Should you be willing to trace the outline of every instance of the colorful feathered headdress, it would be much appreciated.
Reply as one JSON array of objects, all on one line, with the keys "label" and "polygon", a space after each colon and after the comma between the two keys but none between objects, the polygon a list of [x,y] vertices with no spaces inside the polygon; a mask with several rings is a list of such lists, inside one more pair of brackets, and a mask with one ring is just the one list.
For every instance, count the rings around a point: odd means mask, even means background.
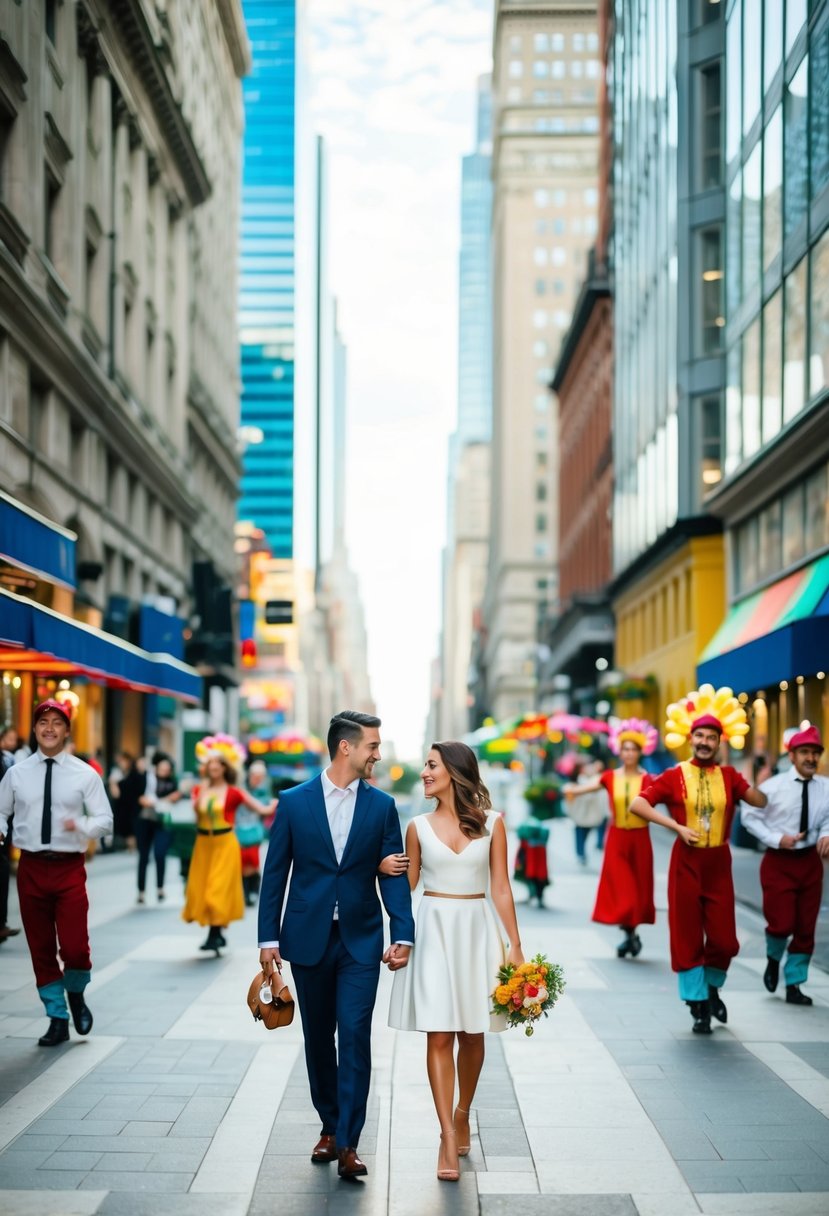
[{"label": "colorful feathered headdress", "polygon": [[619,722],[611,727],[608,740],[608,745],[613,754],[619,756],[622,743],[629,741],[634,742],[640,749],[643,755],[651,755],[657,747],[659,738],[657,729],[646,720],[637,718],[629,718]]},{"label": "colorful feathered headdress", "polygon": [[195,754],[200,764],[204,764],[213,755],[219,755],[231,766],[236,769],[241,767],[247,755],[246,750],[239,740],[227,734],[217,733],[216,735],[204,737],[195,745]]},{"label": "colorful feathered headdress", "polygon": [[719,730],[731,747],[741,751],[745,744],[745,737],[749,732],[746,711],[735,696],[731,688],[723,687],[716,690],[711,684],[703,684],[699,689],[691,692],[683,699],[668,706],[665,730],[665,745],[672,750],[677,750],[683,746],[697,726],[704,726]]}]

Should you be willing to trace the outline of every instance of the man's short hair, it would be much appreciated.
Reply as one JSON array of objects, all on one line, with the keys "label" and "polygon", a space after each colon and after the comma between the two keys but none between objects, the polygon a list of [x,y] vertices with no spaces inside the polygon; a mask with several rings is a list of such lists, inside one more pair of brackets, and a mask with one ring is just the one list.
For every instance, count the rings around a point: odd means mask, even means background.
[{"label": "man's short hair", "polygon": [[330,722],[327,738],[327,743],[330,759],[335,759],[341,741],[346,740],[351,743],[357,742],[365,728],[376,728],[381,725],[381,721],[378,717],[357,711],[345,710],[335,715]]}]

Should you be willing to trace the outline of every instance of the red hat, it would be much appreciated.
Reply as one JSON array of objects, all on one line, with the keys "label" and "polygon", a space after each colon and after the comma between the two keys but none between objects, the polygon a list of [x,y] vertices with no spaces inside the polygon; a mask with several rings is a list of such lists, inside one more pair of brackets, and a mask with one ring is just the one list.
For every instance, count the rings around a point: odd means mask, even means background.
[{"label": "red hat", "polygon": [[691,733],[700,728],[713,729],[722,735],[723,729],[721,722],[714,716],[710,714],[704,714],[695,719],[691,724]]},{"label": "red hat", "polygon": [[34,710],[33,717],[34,722],[37,722],[43,714],[50,710],[54,711],[60,714],[66,722],[67,726],[71,726],[71,711],[68,705],[55,699],[47,699],[36,706]]},{"label": "red hat", "polygon": [[799,747],[816,747],[822,751],[823,747],[819,731],[816,726],[810,726],[808,729],[797,732],[788,741],[787,747],[790,752]]}]

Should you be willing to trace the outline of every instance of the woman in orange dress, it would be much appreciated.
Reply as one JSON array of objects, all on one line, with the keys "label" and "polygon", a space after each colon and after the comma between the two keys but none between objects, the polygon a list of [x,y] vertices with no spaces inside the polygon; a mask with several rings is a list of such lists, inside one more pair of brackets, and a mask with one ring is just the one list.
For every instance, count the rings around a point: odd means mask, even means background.
[{"label": "woman in orange dress", "polygon": [[222,931],[231,921],[243,919],[245,909],[242,880],[241,849],[233,828],[236,810],[241,803],[260,813],[261,805],[246,791],[235,784],[237,778],[236,765],[242,762],[245,754],[240,744],[228,736],[217,736],[200,741],[195,752],[202,763],[203,781],[192,789],[192,797],[197,820],[196,841],[189,872],[182,918],[189,923],[196,922],[209,928],[208,937],[199,949],[217,951],[227,943]]}]

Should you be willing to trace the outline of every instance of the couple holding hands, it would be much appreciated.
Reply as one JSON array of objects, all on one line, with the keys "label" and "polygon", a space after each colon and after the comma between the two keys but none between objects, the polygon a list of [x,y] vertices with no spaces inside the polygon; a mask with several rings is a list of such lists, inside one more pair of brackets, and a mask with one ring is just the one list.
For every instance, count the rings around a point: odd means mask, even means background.
[{"label": "couple holding hands", "polygon": [[[421,775],[426,797],[437,801],[436,809],[409,822],[404,855],[395,800],[369,783],[380,754],[379,718],[347,710],[332,719],[327,740],[331,764],[320,776],[282,794],[265,863],[259,909],[260,964],[267,976],[289,960],[302,1021],[311,1098],[321,1120],[321,1136],[310,1157],[317,1164],[337,1160],[340,1178],[355,1179],[368,1173],[356,1150],[365,1120],[371,1073],[371,1026],[381,961],[395,973],[388,1024],[398,1029],[426,1031],[428,1075],[440,1126],[437,1179],[458,1181],[459,1160],[470,1148],[469,1112],[484,1059],[484,1032],[503,1029],[506,1022],[491,1016],[490,995],[506,950],[486,895],[488,889],[509,941],[507,961],[517,965],[524,962],[508,874],[506,833],[500,817],[494,812],[473,751],[459,741],[433,744]],[[422,878],[424,888],[416,935],[410,895]],[[390,920],[390,944],[384,952],[381,899]]]}]

